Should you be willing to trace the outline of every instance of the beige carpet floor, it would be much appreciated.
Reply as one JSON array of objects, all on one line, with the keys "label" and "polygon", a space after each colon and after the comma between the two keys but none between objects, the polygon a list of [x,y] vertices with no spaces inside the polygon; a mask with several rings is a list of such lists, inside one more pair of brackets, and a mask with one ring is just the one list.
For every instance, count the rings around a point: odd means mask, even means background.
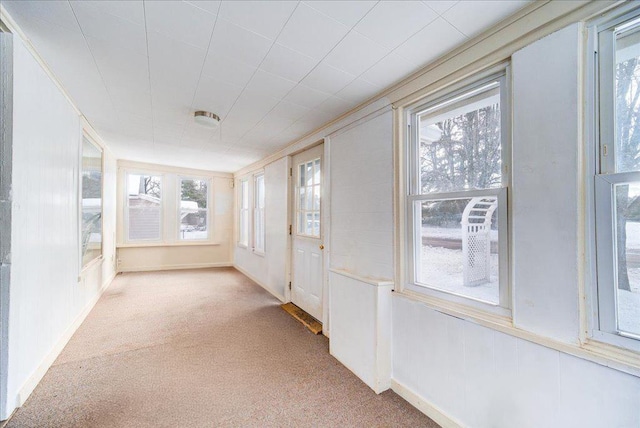
[{"label": "beige carpet floor", "polygon": [[378,396],[329,354],[327,337],[314,335],[280,308],[275,298],[233,268],[122,274],[115,279],[27,401],[10,420],[7,427],[273,427],[438,427],[434,423],[390,390]]}]

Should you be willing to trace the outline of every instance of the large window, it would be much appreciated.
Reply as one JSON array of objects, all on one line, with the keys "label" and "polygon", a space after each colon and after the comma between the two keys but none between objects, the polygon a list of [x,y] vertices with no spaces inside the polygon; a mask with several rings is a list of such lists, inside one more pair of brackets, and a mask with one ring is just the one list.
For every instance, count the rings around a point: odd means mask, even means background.
[{"label": "large window", "polygon": [[92,261],[102,256],[102,195],[103,171],[102,150],[94,144],[85,136],[83,136],[82,145],[81,188],[81,259],[82,267],[86,266]]},{"label": "large window", "polygon": [[255,175],[254,182],[254,226],[253,230],[254,236],[254,251],[260,253],[264,253],[265,249],[265,189],[264,174]]},{"label": "large window", "polygon": [[598,316],[594,323],[594,336],[617,345],[634,348],[640,350],[640,11],[606,23],[598,28],[596,48],[598,53],[597,80],[599,104],[595,112],[599,117],[599,131],[594,149],[596,169],[594,188],[595,198],[597,278],[594,300]]},{"label": "large window", "polygon": [[183,240],[203,240],[208,238],[208,180],[200,179],[180,179],[179,234],[179,238]]},{"label": "large window", "polygon": [[408,120],[410,127],[407,156],[408,168],[406,207],[409,267],[407,289],[504,313],[509,306],[507,232],[507,187],[509,182],[504,166],[505,153],[508,149],[508,106],[505,81],[505,72],[454,88],[408,110]]},{"label": "large window", "polygon": [[126,209],[127,221],[127,237],[128,241],[159,241],[162,237],[161,229],[162,221],[162,176],[132,173],[126,175],[127,196],[127,205]]},{"label": "large window", "polygon": [[246,247],[248,246],[249,236],[249,183],[247,179],[243,179],[240,181],[239,192],[239,244]]}]

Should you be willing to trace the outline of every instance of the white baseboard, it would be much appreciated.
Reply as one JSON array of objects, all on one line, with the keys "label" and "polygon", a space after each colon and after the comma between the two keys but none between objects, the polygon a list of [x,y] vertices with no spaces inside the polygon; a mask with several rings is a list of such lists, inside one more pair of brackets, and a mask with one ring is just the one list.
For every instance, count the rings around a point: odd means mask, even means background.
[{"label": "white baseboard", "polygon": [[173,270],[196,269],[206,268],[221,267],[234,267],[233,263],[229,262],[218,262],[216,263],[200,263],[190,264],[170,265],[148,266],[131,267],[119,268],[117,272],[137,272],[160,271]]},{"label": "white baseboard", "polygon": [[458,422],[453,418],[447,415],[441,410],[425,400],[409,388],[393,379],[391,381],[391,389],[408,402],[419,410],[444,428],[459,428],[463,426],[462,424]]},{"label": "white baseboard", "polygon": [[97,294],[93,297],[74,321],[67,329],[55,345],[42,361],[36,369],[24,383],[18,392],[16,399],[16,408],[20,407],[23,405],[44,376],[73,335],[93,308],[104,292],[112,282],[116,275],[115,271],[102,285]]},{"label": "white baseboard", "polygon": [[284,296],[280,295],[268,287],[260,280],[252,275],[242,268],[235,264],[234,263],[233,267],[240,272],[255,282],[283,303],[286,303],[286,300]]}]

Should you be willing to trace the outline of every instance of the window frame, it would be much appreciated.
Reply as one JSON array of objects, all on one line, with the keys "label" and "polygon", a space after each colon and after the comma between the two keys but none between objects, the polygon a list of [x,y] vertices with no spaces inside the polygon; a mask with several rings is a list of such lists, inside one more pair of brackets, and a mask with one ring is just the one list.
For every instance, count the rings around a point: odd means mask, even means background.
[{"label": "window frame", "polygon": [[[177,241],[182,243],[210,241],[212,237],[211,228],[212,228],[211,215],[211,203],[212,181],[210,177],[195,176],[181,175],[177,175],[176,180],[177,180],[176,193],[177,217],[176,225]],[[181,222],[180,218],[181,214],[181,197],[182,181],[202,181],[206,183],[207,189],[206,193],[207,201],[206,213],[207,229],[206,228],[207,235],[203,238],[193,238],[189,239],[180,237],[180,230]]]},{"label": "window frame", "polygon": [[[465,307],[501,317],[511,317],[512,300],[511,281],[511,208],[509,200],[511,185],[511,108],[510,67],[508,63],[503,63],[439,90],[405,107],[402,116],[407,130],[402,157],[404,165],[404,172],[400,178],[404,183],[404,191],[401,199],[404,215],[404,223],[400,232],[404,239],[404,269],[400,291],[431,297]],[[420,256],[420,248],[415,247],[421,229],[415,226],[416,215],[414,208],[416,202],[432,200],[464,198],[490,195],[498,197],[499,295],[499,303],[496,305],[441,289],[417,284],[416,258]],[[474,189],[459,191],[422,194],[419,188],[419,135],[418,116],[426,110],[453,102],[458,98],[483,87],[495,81],[499,81],[501,113],[501,187],[486,189]]]},{"label": "window frame", "polygon": [[[592,340],[636,352],[640,352],[640,336],[619,332],[617,327],[616,248],[616,238],[614,214],[615,202],[614,193],[616,184],[632,182],[640,182],[640,171],[624,172],[615,172],[615,84],[614,80],[615,60],[615,35],[617,31],[625,31],[631,28],[640,28],[640,9],[635,5],[628,5],[619,9],[614,16],[606,16],[591,23],[589,27],[587,81],[587,116],[594,119],[591,126],[587,125],[587,172],[586,176],[587,238],[587,248],[590,283],[587,289],[587,328],[586,343]],[[607,155],[603,155],[606,149]]]},{"label": "window frame", "polygon": [[[253,179],[253,217],[252,240],[252,250],[255,254],[262,255],[266,254],[266,215],[265,211],[266,203],[266,185],[264,172],[261,172],[254,174]],[[262,181],[262,195],[263,199],[261,208],[259,199],[260,195],[258,184],[260,178]],[[262,248],[257,247],[258,238],[259,232],[261,232],[262,244]],[[262,219],[262,224],[261,231],[259,230],[259,220]]]},{"label": "window frame", "polygon": [[[248,177],[245,177],[238,180],[238,238],[237,245],[242,248],[249,248],[250,232],[250,221],[249,217],[250,211],[249,204],[250,206],[250,189]],[[243,223],[243,212],[246,213],[246,221]],[[245,190],[246,194],[247,206],[244,206],[245,196]],[[246,226],[245,232],[243,234],[243,227]]]},{"label": "window frame", "polygon": [[[166,179],[165,174],[155,171],[149,171],[134,169],[124,171],[124,209],[123,218],[124,222],[123,227],[123,242],[126,244],[150,244],[165,243],[165,201],[166,197],[164,196],[166,183]],[[159,237],[156,239],[130,239],[129,204],[129,175],[156,176],[160,178],[160,189],[161,193],[159,211],[160,211],[159,224]]]},{"label": "window frame", "polygon": [[[78,233],[79,255],[79,267],[81,273],[90,268],[104,259],[104,181],[105,163],[104,148],[83,128],[80,139],[79,168],[78,204]],[[82,239],[82,235],[83,221],[82,217],[83,213],[83,196],[82,192],[83,184],[83,180],[82,175],[84,170],[82,163],[84,155],[84,142],[85,140],[96,148],[100,153],[101,190],[100,188],[101,208],[100,206],[101,214],[100,220],[101,228],[101,243],[100,254],[86,263],[83,262]]]}]

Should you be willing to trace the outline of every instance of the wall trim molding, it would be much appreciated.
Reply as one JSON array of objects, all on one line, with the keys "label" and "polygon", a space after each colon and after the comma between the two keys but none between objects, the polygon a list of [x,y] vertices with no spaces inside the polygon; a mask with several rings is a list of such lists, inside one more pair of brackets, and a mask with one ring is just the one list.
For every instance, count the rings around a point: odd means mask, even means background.
[{"label": "wall trim molding", "polygon": [[436,406],[430,403],[421,397],[415,392],[406,386],[392,378],[391,383],[391,389],[401,397],[444,428],[458,428],[463,427],[463,425],[448,415]]},{"label": "wall trim molding", "polygon": [[138,272],[161,271],[174,270],[197,269],[209,268],[222,267],[234,267],[233,262],[219,262],[215,263],[200,263],[190,264],[168,265],[162,265],[144,266],[121,268],[117,269],[119,273],[132,272]]},{"label": "wall trim molding", "polygon": [[238,271],[266,290],[276,298],[285,304],[287,302],[286,298],[272,290],[268,287],[262,281],[234,263],[232,266]]},{"label": "wall trim molding", "polygon": [[102,285],[100,289],[92,299],[90,300],[82,311],[68,328],[51,350],[44,358],[39,365],[19,389],[15,402],[16,409],[22,406],[26,401],[45,375],[69,341],[106,290],[112,283],[116,275],[114,271]]}]

